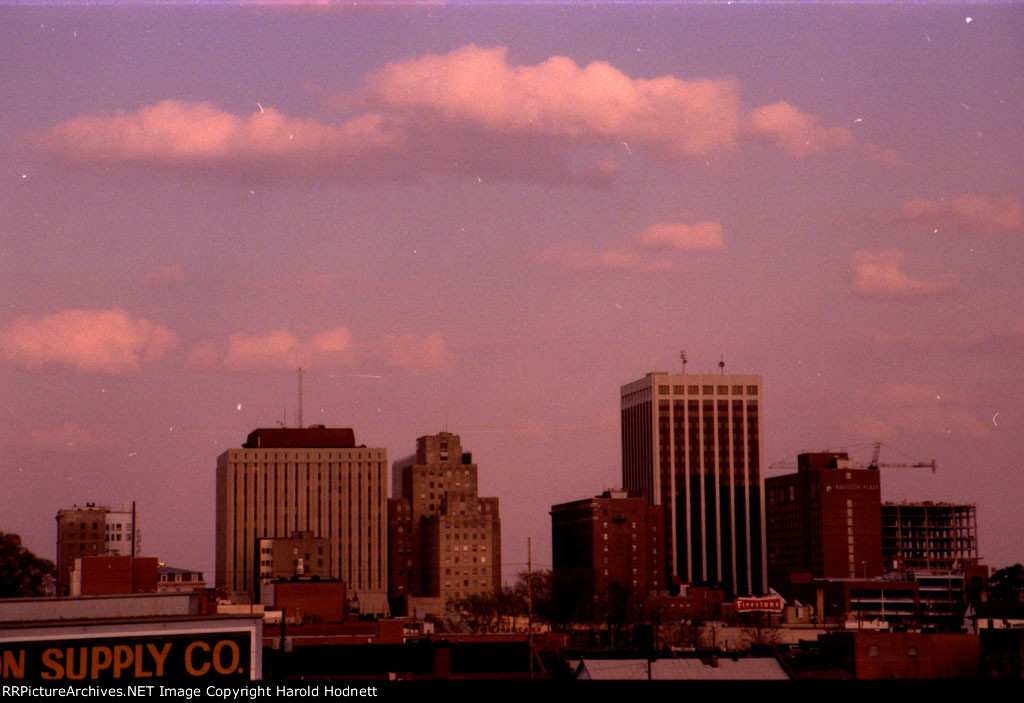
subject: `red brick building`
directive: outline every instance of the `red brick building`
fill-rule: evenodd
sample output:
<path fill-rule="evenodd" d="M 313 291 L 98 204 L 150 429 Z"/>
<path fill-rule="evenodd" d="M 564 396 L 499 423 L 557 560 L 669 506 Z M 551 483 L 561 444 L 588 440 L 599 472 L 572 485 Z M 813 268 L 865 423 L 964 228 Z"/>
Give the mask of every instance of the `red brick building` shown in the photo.
<path fill-rule="evenodd" d="M 980 643 L 978 635 L 933 633 L 848 631 L 824 635 L 818 638 L 820 653 L 859 680 L 926 679 L 973 679 L 979 676 Z"/>
<path fill-rule="evenodd" d="M 817 452 L 798 455 L 798 472 L 766 480 L 769 584 L 785 594 L 792 573 L 805 573 L 817 578 L 872 578 L 883 574 L 881 542 L 881 499 L 879 473 L 876 469 L 854 468 L 846 453 Z"/>
<path fill-rule="evenodd" d="M 266 605 L 275 610 L 281 610 L 288 620 L 312 624 L 328 624 L 345 622 L 348 617 L 346 586 L 343 581 L 335 580 L 277 580 L 263 585 L 263 593 Z"/>
<path fill-rule="evenodd" d="M 158 592 L 158 559 L 153 557 L 103 556 L 92 556 L 75 559 L 75 569 L 71 572 L 71 595 L 102 595 L 152 593 Z"/>
<path fill-rule="evenodd" d="M 577 599 L 601 599 L 616 589 L 627 591 L 641 605 L 648 593 L 667 591 L 663 505 L 649 505 L 645 497 L 621 491 L 607 491 L 598 497 L 553 506 L 551 510 L 553 546 L 553 575 L 555 587 L 575 590 Z"/>

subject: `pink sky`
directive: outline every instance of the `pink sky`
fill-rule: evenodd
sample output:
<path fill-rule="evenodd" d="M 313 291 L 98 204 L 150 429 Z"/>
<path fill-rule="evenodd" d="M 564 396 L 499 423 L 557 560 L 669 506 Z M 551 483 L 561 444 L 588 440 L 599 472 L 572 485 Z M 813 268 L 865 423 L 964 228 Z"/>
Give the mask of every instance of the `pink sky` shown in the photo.
<path fill-rule="evenodd" d="M 886 442 L 882 461 L 937 460 L 939 468 L 884 471 L 883 498 L 977 502 L 982 556 L 993 568 L 1023 560 L 1021 455 L 1024 420 L 1024 175 L 1024 8 L 1013 6 L 593 6 L 582 7 L 0 7 L 0 292 L 0 432 L 6 493 L 1 530 L 22 534 L 29 548 L 53 558 L 56 510 L 77 503 L 138 503 L 143 551 L 171 564 L 213 572 L 215 457 L 256 427 L 296 421 L 296 366 L 305 367 L 305 421 L 355 428 L 358 441 L 404 457 L 420 436 L 449 428 L 475 456 L 483 493 L 501 497 L 506 577 L 524 567 L 528 536 L 540 567 L 550 562 L 550 506 L 620 485 L 618 387 L 652 370 L 677 371 L 679 349 L 687 349 L 693 371 L 710 371 L 723 355 L 727 371 L 764 375 L 766 460 L 785 461 L 804 449 L 850 447 L 866 460 L 873 440 Z"/>

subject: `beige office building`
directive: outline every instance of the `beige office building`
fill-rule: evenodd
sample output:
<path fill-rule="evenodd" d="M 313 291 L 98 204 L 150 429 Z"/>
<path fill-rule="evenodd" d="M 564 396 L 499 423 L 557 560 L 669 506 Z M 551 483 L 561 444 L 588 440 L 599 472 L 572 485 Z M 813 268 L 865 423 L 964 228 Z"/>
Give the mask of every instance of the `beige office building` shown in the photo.
<path fill-rule="evenodd" d="M 763 454 L 760 429 L 763 422 L 762 381 L 759 375 L 647 373 L 645 377 L 621 387 L 623 489 L 645 494 L 652 505 L 664 505 L 668 548 L 667 574 L 677 583 L 719 584 L 732 595 L 761 595 L 767 590 L 767 575 Z"/>
<path fill-rule="evenodd" d="M 394 497 L 389 501 L 391 596 L 410 615 L 416 611 L 438 613 L 446 610 L 450 601 L 481 593 L 491 593 L 501 584 L 501 537 L 498 498 L 478 496 L 478 468 L 468 452 L 463 452 L 459 436 L 444 432 L 417 439 L 416 453 L 395 462 L 392 476 Z"/>
<path fill-rule="evenodd" d="M 317 538 L 326 538 L 329 552 L 323 558 L 329 563 L 330 577 L 346 581 L 349 595 L 363 614 L 387 614 L 387 450 L 356 445 L 352 429 L 317 426 L 306 428 L 255 429 L 241 448 L 227 450 L 218 459 L 217 474 L 216 583 L 239 601 L 253 600 L 260 583 L 260 541 L 269 538 L 287 538 L 298 532 L 308 532 Z"/>

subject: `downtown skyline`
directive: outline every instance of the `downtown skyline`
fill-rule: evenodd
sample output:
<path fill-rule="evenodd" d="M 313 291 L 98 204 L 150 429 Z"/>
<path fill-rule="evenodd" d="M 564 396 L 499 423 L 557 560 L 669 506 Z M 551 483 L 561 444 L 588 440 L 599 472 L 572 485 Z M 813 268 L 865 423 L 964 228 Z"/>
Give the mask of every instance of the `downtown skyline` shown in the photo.
<path fill-rule="evenodd" d="M 89 501 L 114 506 L 137 500 L 143 554 L 213 574 L 215 458 L 257 428 L 297 423 L 296 367 L 304 367 L 304 422 L 354 428 L 357 441 L 401 459 L 419 435 L 457 433 L 479 467 L 480 493 L 501 498 L 505 579 L 526 567 L 526 537 L 532 537 L 534 565 L 550 566 L 550 506 L 622 487 L 618 388 L 650 371 L 679 372 L 679 349 L 688 351 L 690 372 L 758 373 L 764 380 L 763 436 L 766 468 L 805 449 L 865 447 L 878 440 L 917 460 L 937 459 L 938 469 L 882 469 L 882 498 L 978 503 L 979 555 L 994 569 L 1022 560 L 1020 453 L 1024 436 L 1024 309 L 1024 174 L 1024 9 L 1018 6 L 688 5 L 284 7 L 1 7 L 0 132 L 0 394 L 6 494 L 3 526 L 39 555 L 54 558 L 56 510 Z"/>

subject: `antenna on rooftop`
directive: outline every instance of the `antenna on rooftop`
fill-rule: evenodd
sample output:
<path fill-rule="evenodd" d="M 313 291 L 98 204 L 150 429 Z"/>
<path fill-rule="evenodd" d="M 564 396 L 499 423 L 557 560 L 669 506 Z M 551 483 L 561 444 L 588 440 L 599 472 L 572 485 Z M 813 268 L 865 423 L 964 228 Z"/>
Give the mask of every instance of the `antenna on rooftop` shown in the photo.
<path fill-rule="evenodd" d="M 720 356 L 720 360 L 718 363 L 720 374 L 724 375 L 725 362 L 724 361 L 724 356 Z"/>
<path fill-rule="evenodd" d="M 687 359 L 687 355 L 685 350 L 680 350 L 680 356 L 682 367 L 682 373 L 685 374 L 686 365 L 688 360 Z"/>
<path fill-rule="evenodd" d="M 297 369 L 298 383 L 298 405 L 297 416 L 298 428 L 303 428 L 303 370 L 301 366 Z"/>

